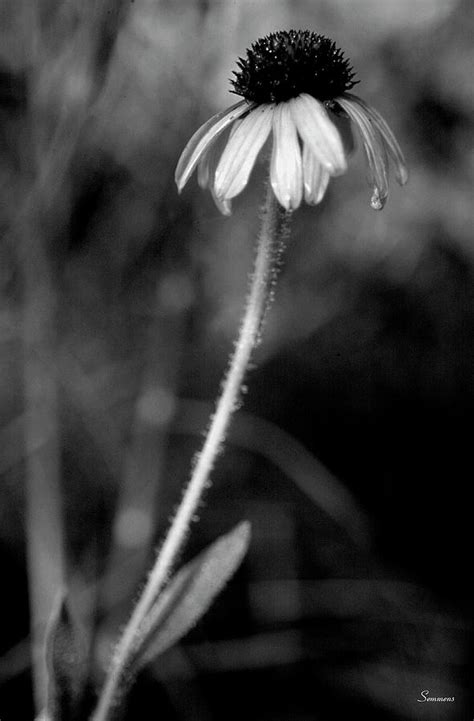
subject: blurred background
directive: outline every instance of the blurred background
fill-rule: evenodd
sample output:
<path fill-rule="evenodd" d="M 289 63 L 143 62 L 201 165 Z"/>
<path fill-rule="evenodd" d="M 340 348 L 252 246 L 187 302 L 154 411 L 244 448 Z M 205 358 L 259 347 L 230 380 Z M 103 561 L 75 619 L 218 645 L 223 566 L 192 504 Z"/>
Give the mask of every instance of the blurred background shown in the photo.
<path fill-rule="evenodd" d="M 201 123 L 236 100 L 228 91 L 235 60 L 257 38 L 277 29 L 306 28 L 332 37 L 352 61 L 360 82 L 355 91 L 384 115 L 404 148 L 411 174 L 404 190 L 394 184 L 384 212 L 371 211 L 364 159 L 359 147 L 346 175 L 333 181 L 322 205 L 297 211 L 275 297 L 247 384 L 248 388 L 182 561 L 187 560 L 240 520 L 249 518 L 254 529 L 250 551 L 237 575 L 190 635 L 141 673 L 125 707 L 125 719 L 180 721 L 331 721 L 359 714 L 368 720 L 470 719 L 472 660 L 472 417 L 474 406 L 473 82 L 474 7 L 468 0 L 0 0 L 0 547 L 2 575 L 0 645 L 0 721 L 24 721 L 34 718 L 31 664 L 56 587 L 66 585 L 91 656 L 88 692 L 80 718 L 86 718 L 106 666 L 111 643 L 125 621 L 199 448 L 239 324 L 253 256 L 265 166 L 257 167 L 229 218 L 223 218 L 194 179 L 178 198 L 172 175 L 183 146 Z M 455 702 L 420 704 L 422 690 Z"/>

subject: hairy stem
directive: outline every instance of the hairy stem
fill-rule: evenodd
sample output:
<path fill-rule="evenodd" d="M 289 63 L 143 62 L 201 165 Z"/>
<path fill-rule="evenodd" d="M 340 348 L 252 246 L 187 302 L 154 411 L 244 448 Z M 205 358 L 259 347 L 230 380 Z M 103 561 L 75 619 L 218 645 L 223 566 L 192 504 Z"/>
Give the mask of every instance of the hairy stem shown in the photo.
<path fill-rule="evenodd" d="M 288 230 L 289 215 L 278 205 L 269 184 L 261 216 L 261 225 L 253 274 L 244 314 L 235 348 L 207 434 L 202 450 L 197 456 L 191 479 L 185 490 L 180 504 L 140 598 L 118 644 L 96 711 L 92 717 L 93 721 L 106 721 L 119 697 L 122 676 L 140 641 L 141 626 L 150 608 L 168 579 L 188 534 L 189 529 L 209 482 L 212 470 L 225 438 L 232 415 L 237 406 L 245 373 L 253 350 L 258 343 L 262 324 L 269 302 L 269 292 L 277 271 L 279 255 Z"/>

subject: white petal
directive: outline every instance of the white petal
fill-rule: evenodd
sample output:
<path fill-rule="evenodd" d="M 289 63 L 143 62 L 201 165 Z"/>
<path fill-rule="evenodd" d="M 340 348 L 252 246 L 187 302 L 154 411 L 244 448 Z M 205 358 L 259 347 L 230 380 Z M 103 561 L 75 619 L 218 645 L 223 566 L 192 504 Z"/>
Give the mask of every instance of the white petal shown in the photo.
<path fill-rule="evenodd" d="M 214 181 L 216 168 L 223 150 L 228 139 L 228 134 L 225 130 L 204 153 L 198 163 L 198 182 L 201 188 L 205 189 L 209 187 L 215 204 L 221 213 L 227 216 L 231 215 L 231 201 L 221 200 L 216 197 L 214 190 Z M 231 130 L 231 135 L 234 130 L 235 126 L 240 121 L 236 121 Z"/>
<path fill-rule="evenodd" d="M 408 171 L 404 157 L 400 147 L 392 131 L 384 119 L 376 109 L 366 104 L 363 100 L 352 94 L 346 94 L 349 99 L 354 103 L 358 104 L 366 113 L 372 121 L 384 140 L 388 151 L 395 165 L 396 178 L 400 185 L 404 185 L 408 179 Z"/>
<path fill-rule="evenodd" d="M 346 161 L 354 153 L 355 147 L 355 141 L 353 131 L 353 125 L 349 117 L 345 113 L 344 115 L 336 113 L 330 109 L 327 110 L 329 117 L 336 127 L 340 135 L 343 144 Z"/>
<path fill-rule="evenodd" d="M 309 147 L 305 142 L 303 150 L 303 170 L 304 186 L 305 202 L 311 205 L 315 205 L 322 201 L 328 185 L 330 176 L 329 173 L 316 158 Z"/>
<path fill-rule="evenodd" d="M 197 174 L 198 185 L 202 188 L 212 188 L 214 181 L 215 170 L 227 142 L 229 136 L 228 129 L 224 129 L 207 148 L 203 153 L 198 163 Z M 237 119 L 231 129 L 231 133 L 235 124 L 239 122 Z"/>
<path fill-rule="evenodd" d="M 201 157 L 198 163 L 198 183 L 202 189 L 210 188 L 212 193 L 214 188 L 215 172 L 221 155 L 229 139 L 235 132 L 242 121 L 238 118 L 229 129 L 227 128 L 222 131 L 204 152 Z"/>
<path fill-rule="evenodd" d="M 211 175 L 210 170 L 211 158 L 211 154 L 214 149 L 214 144 L 209 148 L 207 149 L 201 157 L 198 163 L 197 178 L 199 186 L 203 189 L 208 188 Z"/>
<path fill-rule="evenodd" d="M 229 199 L 236 196 L 246 185 L 257 156 L 268 137 L 270 132 L 274 105 L 261 105 L 254 108 L 241 122 L 229 139 L 216 168 L 214 189 L 216 196 L 222 199 Z"/>
<path fill-rule="evenodd" d="M 302 197 L 302 169 L 301 152 L 296 129 L 288 103 L 280 103 L 275 108 L 273 116 L 273 145 L 270 172 L 271 185 L 276 197 L 286 210 L 292 210 L 299 207 Z"/>
<path fill-rule="evenodd" d="M 361 107 L 346 96 L 337 97 L 337 101 L 346 112 L 359 130 L 362 139 L 367 160 L 372 175 L 371 180 L 374 185 L 373 194 L 371 200 L 371 204 L 374 209 L 379 210 L 383 208 L 388 194 L 388 178 L 387 174 L 388 162 L 384 145 L 379 134 L 372 124 L 371 119 Z"/>
<path fill-rule="evenodd" d="M 244 100 L 215 115 L 199 128 L 189 141 L 184 149 L 178 162 L 175 174 L 175 181 L 180 192 L 190 177 L 203 153 L 221 132 L 235 120 L 253 108 L 255 104 L 250 104 Z"/>
<path fill-rule="evenodd" d="M 328 171 L 332 175 L 342 174 L 347 168 L 342 140 L 336 127 L 329 117 L 323 105 L 310 95 L 304 93 L 289 101 L 290 108 L 299 134 L 304 142 L 308 145 L 318 160 Z"/>

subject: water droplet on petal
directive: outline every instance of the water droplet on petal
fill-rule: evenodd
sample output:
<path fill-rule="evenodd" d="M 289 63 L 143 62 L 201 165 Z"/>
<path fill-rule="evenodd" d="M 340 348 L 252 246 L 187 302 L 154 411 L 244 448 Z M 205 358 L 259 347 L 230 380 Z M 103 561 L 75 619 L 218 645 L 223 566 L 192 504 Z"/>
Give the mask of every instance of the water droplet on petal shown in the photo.
<path fill-rule="evenodd" d="M 380 196 L 379 192 L 377 188 L 374 188 L 373 194 L 371 198 L 370 204 L 373 210 L 382 210 L 384 206 L 385 202 Z"/>

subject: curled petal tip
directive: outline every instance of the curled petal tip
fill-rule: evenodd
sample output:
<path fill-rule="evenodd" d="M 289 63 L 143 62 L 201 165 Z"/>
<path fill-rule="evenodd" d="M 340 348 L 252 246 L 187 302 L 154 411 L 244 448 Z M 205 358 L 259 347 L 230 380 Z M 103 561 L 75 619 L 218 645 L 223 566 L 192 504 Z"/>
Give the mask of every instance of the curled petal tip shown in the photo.
<path fill-rule="evenodd" d="M 214 202 L 219 211 L 225 216 L 232 216 L 232 201 L 226 198 L 217 196 L 215 192 L 211 191 Z"/>
<path fill-rule="evenodd" d="M 280 204 L 286 211 L 292 211 L 296 206 L 292 202 L 292 198 L 288 195 L 283 195 L 278 187 L 272 183 L 272 188 L 275 195 L 277 199 Z"/>
<path fill-rule="evenodd" d="M 340 159 L 339 163 L 336 168 L 334 166 L 330 169 L 329 170 L 331 176 L 333 177 L 337 177 L 342 175 L 346 173 L 347 169 L 347 162 L 345 157 Z"/>
<path fill-rule="evenodd" d="M 180 194 L 183 188 L 183 185 L 180 174 L 177 173 L 179 172 L 175 172 L 174 179 L 177 189 L 178 194 Z"/>
<path fill-rule="evenodd" d="M 405 185 L 408 181 L 409 177 L 409 173 L 407 168 L 404 164 L 403 166 L 399 166 L 397 169 L 396 176 L 398 182 L 401 186 Z"/>

